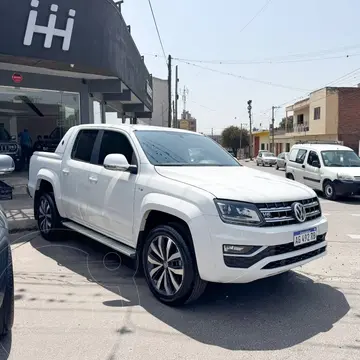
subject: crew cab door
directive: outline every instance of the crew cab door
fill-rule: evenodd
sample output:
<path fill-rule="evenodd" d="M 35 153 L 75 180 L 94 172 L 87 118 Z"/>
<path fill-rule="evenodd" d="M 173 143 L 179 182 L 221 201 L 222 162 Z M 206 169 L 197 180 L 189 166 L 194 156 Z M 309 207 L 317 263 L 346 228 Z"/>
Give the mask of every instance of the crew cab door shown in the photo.
<path fill-rule="evenodd" d="M 315 151 L 310 151 L 308 155 L 307 160 L 305 165 L 305 169 L 303 174 L 304 184 L 315 190 L 322 190 L 321 181 L 320 159 L 318 155 Z"/>
<path fill-rule="evenodd" d="M 62 164 L 61 173 L 62 202 L 66 218 L 81 224 L 85 224 L 86 213 L 87 209 L 87 202 L 92 193 L 92 189 L 88 181 L 88 170 L 93 154 L 94 148 L 99 131 L 94 129 L 83 129 L 78 132 L 71 150 L 65 153 Z"/>
<path fill-rule="evenodd" d="M 89 176 L 97 178 L 97 182 L 91 194 L 87 215 L 89 222 L 94 229 L 108 236 L 134 247 L 132 230 L 133 230 L 133 213 L 136 180 L 138 175 L 123 171 L 117 171 L 105 169 L 103 165 L 105 157 L 110 154 L 123 154 L 127 159 L 130 164 L 140 166 L 130 139 L 127 134 L 118 130 L 105 130 L 101 132 L 101 141 L 95 157 L 94 162 L 90 167 Z"/>

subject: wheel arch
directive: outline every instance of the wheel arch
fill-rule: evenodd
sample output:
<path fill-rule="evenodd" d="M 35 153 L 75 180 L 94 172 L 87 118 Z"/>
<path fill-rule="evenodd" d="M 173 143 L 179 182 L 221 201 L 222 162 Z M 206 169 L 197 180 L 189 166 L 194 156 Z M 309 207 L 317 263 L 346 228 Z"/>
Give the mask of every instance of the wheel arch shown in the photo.
<path fill-rule="evenodd" d="M 42 169 L 38 172 L 35 190 L 34 205 L 34 211 L 36 219 L 37 215 L 36 205 L 40 195 L 43 192 L 53 192 L 56 206 L 60 215 L 62 215 L 63 211 L 61 203 L 61 195 L 60 180 L 58 176 L 52 171 L 48 169 Z"/>

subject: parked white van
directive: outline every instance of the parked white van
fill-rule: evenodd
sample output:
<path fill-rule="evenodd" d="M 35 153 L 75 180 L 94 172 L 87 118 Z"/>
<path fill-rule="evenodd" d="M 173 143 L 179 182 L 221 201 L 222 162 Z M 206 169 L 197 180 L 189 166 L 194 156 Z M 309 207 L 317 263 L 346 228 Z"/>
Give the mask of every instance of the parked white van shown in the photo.
<path fill-rule="evenodd" d="M 322 191 L 327 199 L 334 200 L 339 196 L 347 196 L 360 194 L 360 157 L 350 148 L 336 144 L 322 144 L 309 143 L 305 144 L 297 144 L 292 147 L 290 152 L 286 170 L 286 177 L 306 185 L 315 190 Z"/>

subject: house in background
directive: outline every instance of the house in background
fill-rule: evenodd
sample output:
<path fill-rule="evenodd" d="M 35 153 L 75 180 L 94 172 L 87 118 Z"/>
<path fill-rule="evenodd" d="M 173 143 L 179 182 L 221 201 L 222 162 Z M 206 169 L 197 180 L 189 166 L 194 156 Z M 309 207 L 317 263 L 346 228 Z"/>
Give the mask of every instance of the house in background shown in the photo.
<path fill-rule="evenodd" d="M 275 152 L 278 154 L 283 151 L 289 151 L 292 145 L 298 142 L 305 141 L 314 141 L 329 142 L 338 141 L 351 148 L 358 153 L 359 149 L 360 129 L 360 87 L 328 87 L 312 92 L 308 98 L 298 102 L 286 108 L 286 119 L 284 128 L 275 130 L 274 131 Z M 288 121 L 291 114 L 292 116 L 292 121 Z"/>
<path fill-rule="evenodd" d="M 253 156 L 257 156 L 259 151 L 262 150 L 269 150 L 270 152 L 270 131 L 268 130 L 257 130 L 259 131 L 255 131 L 252 133 L 253 147 Z"/>

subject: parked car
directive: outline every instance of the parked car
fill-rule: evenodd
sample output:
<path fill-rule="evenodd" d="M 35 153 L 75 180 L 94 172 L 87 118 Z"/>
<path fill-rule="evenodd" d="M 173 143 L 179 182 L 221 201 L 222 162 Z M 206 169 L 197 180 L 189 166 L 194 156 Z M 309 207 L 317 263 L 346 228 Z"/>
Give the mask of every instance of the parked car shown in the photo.
<path fill-rule="evenodd" d="M 258 166 L 260 165 L 265 166 L 269 166 L 271 167 L 277 163 L 277 158 L 274 154 L 274 153 L 266 151 L 267 152 L 259 152 L 259 153 L 256 159 L 256 165 Z"/>
<path fill-rule="evenodd" d="M 56 149 L 61 140 L 66 133 L 68 129 L 68 128 L 61 127 L 57 127 L 48 135 L 44 136 L 44 138 L 39 137 L 34 145 L 34 151 L 54 152 Z"/>
<path fill-rule="evenodd" d="M 330 200 L 335 200 L 339 196 L 349 196 L 355 194 L 360 194 L 360 157 L 350 148 L 336 144 L 314 144 L 309 143 L 305 144 L 297 144 L 292 147 L 290 152 L 286 170 L 286 177 L 304 184 L 315 190 L 322 191 L 325 197 Z"/>
<path fill-rule="evenodd" d="M 0 204 L 0 296 L 0 336 L 3 336 L 10 332 L 12 328 L 14 320 L 14 283 L 13 272 L 12 257 L 9 236 L 7 219 L 4 210 Z M 15 168 L 15 164 L 12 158 L 7 155 L 0 155 L 0 175 L 12 172 Z"/>
<path fill-rule="evenodd" d="M 277 158 L 276 169 L 276 170 L 280 170 L 278 169 L 282 168 L 286 169 L 286 165 L 288 158 L 288 152 L 283 152 L 279 154 Z"/>
<path fill-rule="evenodd" d="M 6 155 L 10 156 L 13 160 L 15 164 L 16 170 L 20 171 L 21 170 L 22 170 L 24 166 L 24 162 L 22 157 L 21 146 L 17 143 L 16 138 L 16 136 L 10 136 L 9 132 L 3 127 L 1 128 L 0 129 L 0 155 Z"/>
<path fill-rule="evenodd" d="M 54 153 L 35 152 L 31 159 L 28 188 L 34 200 L 34 212 L 42 236 L 49 241 L 59 238 L 57 230 L 63 226 L 88 236 L 136 260 L 142 266 L 148 286 L 156 298 L 169 305 L 178 305 L 194 301 L 203 293 L 207 282 L 230 283 L 244 283 L 279 274 L 326 255 L 326 236 L 328 227 L 326 218 L 322 214 L 318 199 L 314 191 L 304 185 L 294 186 L 292 181 L 242 166 L 222 147 L 204 135 L 184 130 L 138 125 L 93 124 L 75 126 L 67 132 Z"/>

